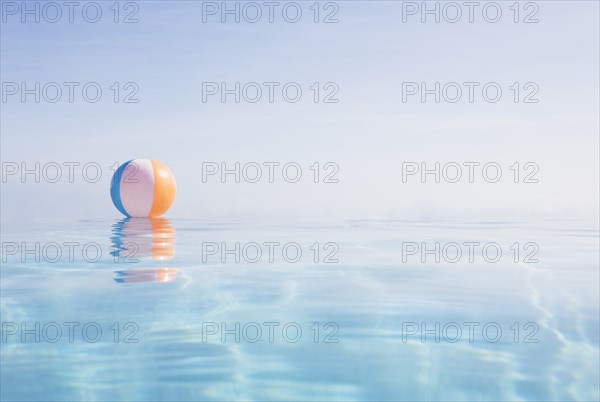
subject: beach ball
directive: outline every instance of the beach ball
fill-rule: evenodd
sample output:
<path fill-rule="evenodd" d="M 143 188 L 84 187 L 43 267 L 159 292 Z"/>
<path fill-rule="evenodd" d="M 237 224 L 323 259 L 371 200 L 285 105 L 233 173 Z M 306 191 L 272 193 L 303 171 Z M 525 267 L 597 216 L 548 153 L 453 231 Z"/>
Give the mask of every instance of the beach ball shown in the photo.
<path fill-rule="evenodd" d="M 117 209 L 127 217 L 158 217 L 165 213 L 174 201 L 176 190 L 176 184 L 174 176 L 170 169 L 159 161 L 144 159 L 135 159 L 122 164 L 115 172 L 111 181 L 111 187 L 110 191 L 113 203 Z"/>

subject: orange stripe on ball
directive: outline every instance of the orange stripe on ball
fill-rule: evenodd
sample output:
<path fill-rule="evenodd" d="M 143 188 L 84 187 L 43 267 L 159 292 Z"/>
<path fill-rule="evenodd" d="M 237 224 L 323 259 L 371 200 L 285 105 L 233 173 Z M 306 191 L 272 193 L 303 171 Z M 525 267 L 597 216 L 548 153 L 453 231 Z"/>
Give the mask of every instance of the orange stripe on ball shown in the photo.
<path fill-rule="evenodd" d="M 152 206 L 148 216 L 153 217 L 158 217 L 165 213 L 169 208 L 173 202 L 176 194 L 176 184 L 174 176 L 170 169 L 165 165 L 159 161 L 151 160 L 154 173 L 154 196 Z"/>

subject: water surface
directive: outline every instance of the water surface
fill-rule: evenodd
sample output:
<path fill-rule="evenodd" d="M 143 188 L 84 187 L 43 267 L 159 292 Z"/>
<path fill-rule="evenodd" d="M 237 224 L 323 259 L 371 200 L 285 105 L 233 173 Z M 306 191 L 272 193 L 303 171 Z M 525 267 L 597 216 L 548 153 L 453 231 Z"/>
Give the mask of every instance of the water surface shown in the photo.
<path fill-rule="evenodd" d="M 348 221 L 326 224 L 297 223 L 279 224 L 153 219 L 2 225 L 1 313 L 2 327 L 0 386 L 2 400 L 393 400 L 599 400 L 598 227 L 582 221 L 492 222 Z M 477 244 L 471 257 L 465 244 Z M 496 258 L 497 244 L 503 253 Z"/>

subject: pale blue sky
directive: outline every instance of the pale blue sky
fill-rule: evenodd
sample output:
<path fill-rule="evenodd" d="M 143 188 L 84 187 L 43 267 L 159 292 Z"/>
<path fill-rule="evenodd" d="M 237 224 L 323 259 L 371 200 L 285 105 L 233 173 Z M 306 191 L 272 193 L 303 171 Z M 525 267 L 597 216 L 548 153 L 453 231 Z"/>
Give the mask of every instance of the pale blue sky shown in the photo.
<path fill-rule="evenodd" d="M 285 23 L 280 17 L 276 23 L 202 23 L 200 2 L 139 2 L 138 24 L 114 24 L 109 17 L 98 23 L 22 23 L 9 18 L 0 31 L 2 82 L 97 81 L 106 89 L 114 82 L 135 81 L 140 87 L 138 104 L 113 104 L 107 91 L 99 103 L 23 103 L 11 99 L 2 105 L 2 162 L 98 162 L 106 171 L 99 183 L 22 184 L 13 179 L 2 185 L 2 221 L 45 218 L 70 219 L 101 219 L 120 216 L 109 198 L 109 165 L 135 158 L 159 159 L 171 167 L 178 179 L 179 194 L 168 217 L 247 218 L 450 218 L 475 216 L 488 218 L 598 216 L 599 78 L 599 39 L 598 2 L 539 1 L 538 24 L 515 24 L 507 13 L 498 24 L 485 23 L 479 14 L 475 23 L 419 23 L 416 18 L 402 24 L 400 2 L 339 2 L 338 24 L 314 24 L 308 15 L 298 24 Z M 201 182 L 201 161 L 232 162 L 296 161 L 306 168 L 316 161 L 335 161 L 340 167 L 339 184 L 327 185 L 304 181 L 298 184 L 226 184 Z M 540 165 L 539 185 L 512 184 L 509 179 L 497 184 L 426 184 L 401 182 L 401 161 L 480 162 L 496 161 L 506 168 L 514 162 L 535 162 Z M 500 103 L 425 104 L 400 101 L 403 81 L 495 81 L 508 88 L 514 81 L 539 83 L 539 104 L 513 103 L 507 90 Z M 338 104 L 313 104 L 307 92 L 300 103 L 202 103 L 202 85 L 204 81 L 296 81 L 306 89 L 314 82 L 336 82 L 340 88 Z M 305 12 L 312 2 L 302 2 Z"/>

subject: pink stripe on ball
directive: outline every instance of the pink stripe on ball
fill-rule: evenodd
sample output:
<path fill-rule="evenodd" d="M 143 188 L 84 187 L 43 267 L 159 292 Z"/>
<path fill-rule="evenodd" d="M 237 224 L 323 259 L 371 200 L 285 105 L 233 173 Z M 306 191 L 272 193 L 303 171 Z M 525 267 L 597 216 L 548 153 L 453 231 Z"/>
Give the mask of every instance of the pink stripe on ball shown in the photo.
<path fill-rule="evenodd" d="M 151 209 L 154 195 L 154 176 L 152 164 L 148 159 L 134 159 L 126 168 L 121 178 L 120 189 L 121 200 L 124 208 L 131 217 L 147 217 Z"/>

